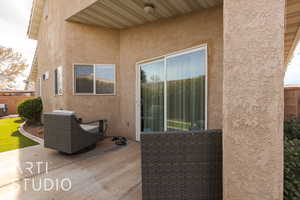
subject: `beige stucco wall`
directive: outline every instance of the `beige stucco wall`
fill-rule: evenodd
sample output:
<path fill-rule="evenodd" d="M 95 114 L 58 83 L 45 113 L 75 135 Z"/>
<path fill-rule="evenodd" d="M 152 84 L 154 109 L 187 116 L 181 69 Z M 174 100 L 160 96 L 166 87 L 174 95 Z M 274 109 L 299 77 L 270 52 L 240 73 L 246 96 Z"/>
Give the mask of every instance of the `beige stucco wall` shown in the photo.
<path fill-rule="evenodd" d="M 44 13 L 48 13 L 48 17 L 43 17 L 40 29 L 38 43 L 38 79 L 45 72 L 49 71 L 49 80 L 42 80 L 42 96 L 44 107 L 44 112 L 48 112 L 57 109 L 75 110 L 78 117 L 82 117 L 84 121 L 89 121 L 103 118 L 109 120 L 109 133 L 116 132 L 113 125 L 117 123 L 116 117 L 119 112 L 118 96 L 73 95 L 73 64 L 78 64 L 82 63 L 89 64 L 116 64 L 116 68 L 119 69 L 119 31 L 80 24 L 76 23 L 72 23 L 65 21 L 66 17 L 73 8 L 69 8 L 69 0 L 62 0 L 60 1 L 46 1 L 46 5 Z M 54 96 L 54 69 L 59 66 L 63 66 L 63 96 Z M 75 5 L 83 3 L 74 0 Z M 39 88 L 39 83 L 36 87 Z M 117 72 L 117 77 L 119 76 Z"/>
<path fill-rule="evenodd" d="M 71 110 L 75 110 L 78 115 L 86 121 L 101 119 L 108 119 L 110 135 L 111 131 L 114 135 L 118 134 L 116 124 L 118 124 L 120 120 L 119 101 L 119 95 L 118 91 L 119 89 L 117 86 L 117 95 L 73 95 L 73 64 L 79 63 L 94 64 L 115 64 L 117 73 L 116 77 L 118 81 L 120 76 L 119 73 L 119 31 L 74 23 L 69 23 L 65 26 L 69 33 L 65 41 L 66 43 L 66 52 L 64 72 L 67 82 L 65 87 L 66 105 L 66 109 Z M 117 85 L 120 85 L 119 81 Z"/>
<path fill-rule="evenodd" d="M 46 1 L 44 12 L 41 21 L 40 30 L 38 36 L 38 52 L 37 56 L 38 66 L 38 73 L 37 80 L 41 77 L 43 73 L 49 72 L 49 79 L 42 81 L 42 88 L 40 89 L 39 80 L 36 81 L 36 86 L 38 93 L 42 90 L 42 99 L 44 103 L 44 111 L 50 111 L 55 109 L 64 108 L 66 105 L 66 95 L 60 96 L 54 96 L 54 84 L 53 75 L 54 69 L 60 66 L 64 66 L 65 60 L 65 35 L 66 37 L 65 26 L 66 22 L 64 20 L 64 9 L 67 5 L 65 1 Z M 69 80 L 64 79 L 64 86 Z"/>
<path fill-rule="evenodd" d="M 284 66 L 284 16 L 285 0 L 269 1 L 254 0 L 250 1 L 243 0 L 239 1 L 224 0 L 224 58 L 223 107 L 223 188 L 225 200 L 283 200 L 283 88 Z"/>
<path fill-rule="evenodd" d="M 39 70 L 39 76 L 47 70 L 51 71 L 49 80 L 43 82 L 43 89 L 42 93 L 45 107 L 45 111 L 49 111 L 60 108 L 73 110 L 86 121 L 102 118 L 107 118 L 109 121 L 109 134 L 116 135 L 122 135 L 134 139 L 136 132 L 136 95 L 136 63 L 142 60 L 152 58 L 206 43 L 208 43 L 208 128 L 222 128 L 222 29 L 222 8 L 214 8 L 180 17 L 160 21 L 123 30 L 108 29 L 99 27 L 68 22 L 64 20 L 70 11 L 66 6 L 67 0 L 50 1 L 49 14 L 48 19 L 43 19 L 39 36 L 39 48 L 38 52 Z M 73 95 L 73 63 L 108 64 L 116 64 L 117 74 L 117 95 L 113 96 Z M 64 87 L 63 96 L 54 97 L 53 92 L 53 72 L 54 68 L 61 65 L 63 66 L 64 81 Z"/>

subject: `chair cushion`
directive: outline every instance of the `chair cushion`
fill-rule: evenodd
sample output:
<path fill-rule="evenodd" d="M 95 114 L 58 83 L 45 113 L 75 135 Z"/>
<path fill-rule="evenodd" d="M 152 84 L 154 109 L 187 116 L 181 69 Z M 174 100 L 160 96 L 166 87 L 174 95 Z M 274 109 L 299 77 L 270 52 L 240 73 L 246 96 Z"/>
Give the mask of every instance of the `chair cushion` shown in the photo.
<path fill-rule="evenodd" d="M 82 124 L 80 124 L 80 127 L 84 130 L 91 133 L 98 133 L 99 127 L 96 125 Z"/>

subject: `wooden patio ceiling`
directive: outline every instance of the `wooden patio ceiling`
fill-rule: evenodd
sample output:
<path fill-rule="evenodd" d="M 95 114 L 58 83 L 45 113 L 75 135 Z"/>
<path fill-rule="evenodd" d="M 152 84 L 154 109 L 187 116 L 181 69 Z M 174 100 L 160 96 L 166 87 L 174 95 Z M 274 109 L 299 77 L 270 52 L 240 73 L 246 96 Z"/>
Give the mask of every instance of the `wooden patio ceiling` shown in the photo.
<path fill-rule="evenodd" d="M 299 41 L 300 37 L 300 0 L 287 0 L 286 9 L 286 17 L 285 36 L 285 56 L 286 64 L 288 64 L 292 57 L 295 49 Z"/>
<path fill-rule="evenodd" d="M 77 13 L 69 18 L 67 20 L 77 22 L 88 24 L 96 25 L 111 28 L 115 28 L 119 29 L 126 28 L 138 25 L 157 20 L 163 18 L 168 18 L 173 17 L 191 12 L 216 6 L 221 4 L 223 0 L 96 0 L 93 4 Z M 155 11 L 152 13 L 146 13 L 144 10 L 144 6 L 147 2 L 153 4 Z"/>

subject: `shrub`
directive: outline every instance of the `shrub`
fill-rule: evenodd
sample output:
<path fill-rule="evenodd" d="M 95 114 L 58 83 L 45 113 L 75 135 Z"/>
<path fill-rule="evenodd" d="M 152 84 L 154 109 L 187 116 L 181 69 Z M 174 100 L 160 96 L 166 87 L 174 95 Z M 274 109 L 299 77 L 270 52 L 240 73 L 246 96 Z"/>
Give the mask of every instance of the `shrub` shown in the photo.
<path fill-rule="evenodd" d="M 299 200 L 300 198 L 300 139 L 296 139 L 288 140 L 286 137 L 285 141 L 284 154 L 284 199 L 287 200 Z"/>
<path fill-rule="evenodd" d="M 289 140 L 296 139 L 300 139 L 300 119 L 292 119 L 290 120 L 286 120 L 284 123 L 284 131 L 285 137 Z"/>
<path fill-rule="evenodd" d="M 41 122 L 41 115 L 43 107 L 42 105 L 42 101 L 40 97 L 32 99 L 29 99 L 24 101 L 19 104 L 18 105 L 18 112 L 19 116 L 26 120 L 28 124 L 36 124 Z"/>

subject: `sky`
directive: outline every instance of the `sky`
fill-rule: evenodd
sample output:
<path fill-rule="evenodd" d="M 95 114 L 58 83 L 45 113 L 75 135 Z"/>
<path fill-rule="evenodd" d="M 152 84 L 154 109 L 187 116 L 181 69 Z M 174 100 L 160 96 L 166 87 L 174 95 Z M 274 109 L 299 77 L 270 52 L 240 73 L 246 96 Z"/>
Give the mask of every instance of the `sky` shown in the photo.
<path fill-rule="evenodd" d="M 22 53 L 23 57 L 25 58 L 28 65 L 31 66 L 32 61 L 34 54 L 36 46 L 36 41 L 28 39 L 27 34 L 27 29 L 30 17 L 31 10 L 32 0 L 0 0 L 0 46 L 9 48 L 13 48 L 14 51 Z M 18 80 L 18 89 L 23 89 L 24 85 L 23 81 L 27 77 L 20 77 Z M 27 74 L 30 72 L 30 66 L 27 70 Z"/>
<path fill-rule="evenodd" d="M 299 43 L 294 53 L 294 56 L 291 61 L 289 65 L 288 66 L 285 76 L 285 80 L 284 81 L 285 85 L 300 85 L 300 43 Z"/>
<path fill-rule="evenodd" d="M 0 0 L 0 46 L 8 47 L 13 48 L 16 52 L 20 52 L 27 61 L 27 65 L 31 66 L 32 61 L 34 54 L 36 46 L 36 41 L 28 39 L 27 34 L 27 29 L 31 10 L 32 0 Z M 288 67 L 285 77 L 284 81 L 285 85 L 300 85 L 300 45 L 298 45 L 293 58 Z M 18 81 L 18 89 L 23 89 L 24 85 L 23 81 L 27 77 L 20 77 Z M 27 70 L 27 74 L 30 72 L 30 66 Z"/>

